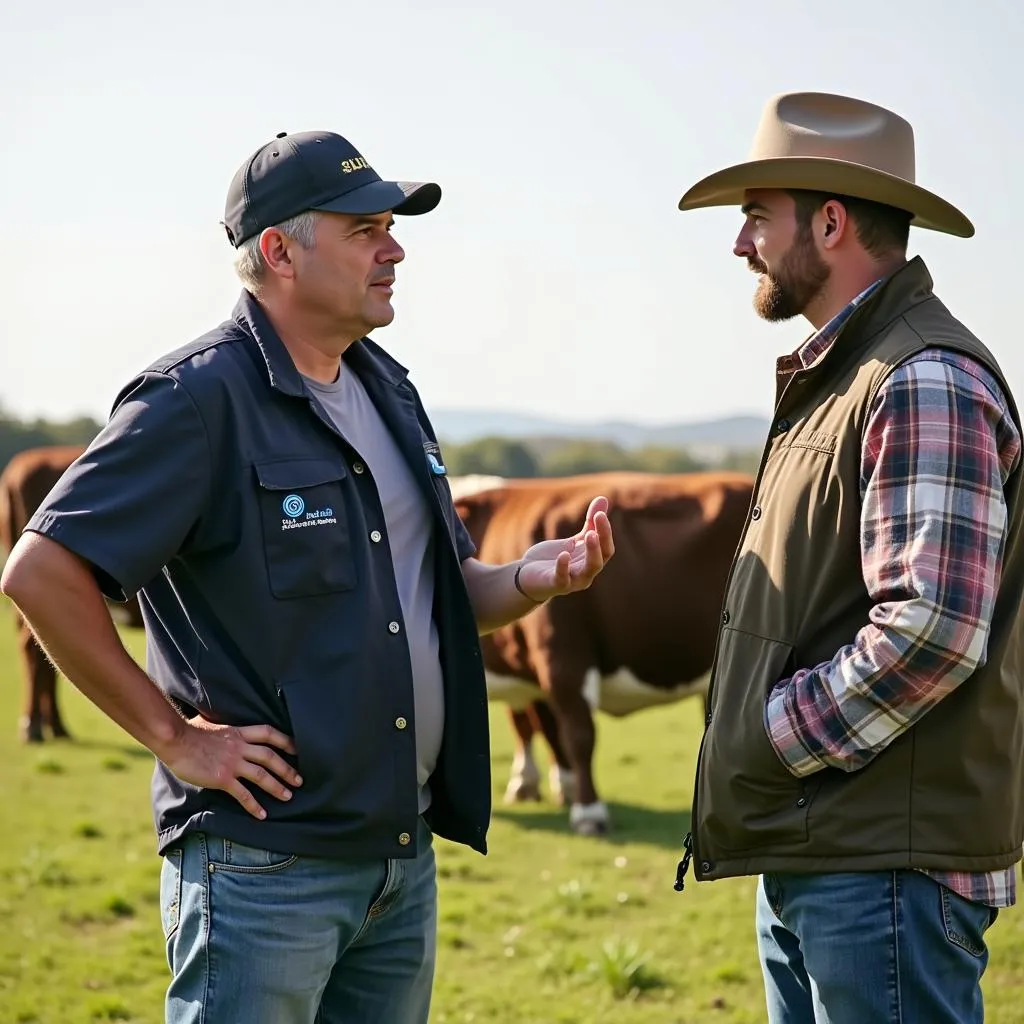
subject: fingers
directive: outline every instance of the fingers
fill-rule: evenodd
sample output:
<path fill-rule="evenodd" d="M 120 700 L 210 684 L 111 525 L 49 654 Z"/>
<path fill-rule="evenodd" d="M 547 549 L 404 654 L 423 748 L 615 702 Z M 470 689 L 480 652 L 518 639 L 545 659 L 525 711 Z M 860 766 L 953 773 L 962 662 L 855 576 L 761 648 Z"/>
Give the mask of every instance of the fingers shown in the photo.
<path fill-rule="evenodd" d="M 250 744 L 270 744 L 289 753 L 295 754 L 296 750 L 292 739 L 266 723 L 261 725 L 243 726 L 238 729 L 239 734 Z"/>
<path fill-rule="evenodd" d="M 587 589 L 603 568 L 606 561 L 605 548 L 605 543 L 600 531 L 592 529 L 586 532 L 583 538 L 583 549 L 581 558 L 579 551 L 574 561 L 575 565 L 570 568 L 567 582 L 572 590 Z M 561 580 L 556 574 L 556 581 L 561 585 Z"/>
<path fill-rule="evenodd" d="M 567 551 L 559 554 L 555 562 L 555 567 L 554 574 L 556 587 L 560 590 L 566 590 L 570 587 L 572 582 L 571 563 L 571 557 Z"/>
<path fill-rule="evenodd" d="M 590 502 L 584 527 L 580 535 L 585 539 L 590 531 L 595 531 L 599 539 L 602 558 L 606 560 L 614 555 L 614 545 L 610 521 L 608 517 L 609 501 L 605 496 L 597 496 Z"/>
<path fill-rule="evenodd" d="M 249 744 L 241 751 L 241 762 L 227 791 L 234 795 L 248 812 L 261 819 L 266 818 L 266 811 L 239 780 L 244 777 L 272 796 L 283 801 L 291 800 L 292 792 L 281 780 L 288 780 L 294 787 L 302 784 L 302 777 L 269 747 Z M 271 727 L 257 726 L 248 728 L 261 731 Z M 246 730 L 239 729 L 240 735 Z"/>
<path fill-rule="evenodd" d="M 598 495 L 593 498 L 589 504 L 586 518 L 588 522 L 592 522 L 595 515 L 599 512 L 607 512 L 609 505 L 608 498 L 602 495 Z"/>
<path fill-rule="evenodd" d="M 236 799 L 243 807 L 249 813 L 254 817 L 263 820 L 266 816 L 266 811 L 256 800 L 254 796 L 242 785 L 240 781 L 236 778 L 226 787 L 226 791 Z"/>
<path fill-rule="evenodd" d="M 595 527 L 596 517 L 600 514 L 606 515 L 608 510 L 609 504 L 608 499 L 604 496 L 597 496 L 591 500 L 585 519 L 584 527 L 582 533 Z"/>
<path fill-rule="evenodd" d="M 615 549 L 611 525 L 606 513 L 601 513 L 595 517 L 595 527 L 599 542 L 602 557 L 606 561 L 613 556 Z"/>
<path fill-rule="evenodd" d="M 238 775 L 248 779 L 265 791 L 278 799 L 286 801 L 291 799 L 292 793 L 278 778 L 299 779 L 298 774 L 265 748 L 251 748 L 238 770 Z M 271 771 L 260 762 L 279 762 L 284 770 Z"/>

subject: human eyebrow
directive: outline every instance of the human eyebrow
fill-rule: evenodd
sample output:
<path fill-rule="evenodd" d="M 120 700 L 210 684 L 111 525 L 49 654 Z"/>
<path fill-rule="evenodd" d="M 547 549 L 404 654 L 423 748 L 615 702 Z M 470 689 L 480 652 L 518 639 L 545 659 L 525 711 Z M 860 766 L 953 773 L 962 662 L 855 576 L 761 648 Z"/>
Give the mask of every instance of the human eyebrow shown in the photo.
<path fill-rule="evenodd" d="M 389 217 L 386 223 L 382 223 L 378 216 L 368 215 L 366 216 L 357 217 L 351 225 L 351 230 L 358 230 L 365 227 L 384 227 L 389 230 L 395 225 L 395 221 L 393 217 Z"/>

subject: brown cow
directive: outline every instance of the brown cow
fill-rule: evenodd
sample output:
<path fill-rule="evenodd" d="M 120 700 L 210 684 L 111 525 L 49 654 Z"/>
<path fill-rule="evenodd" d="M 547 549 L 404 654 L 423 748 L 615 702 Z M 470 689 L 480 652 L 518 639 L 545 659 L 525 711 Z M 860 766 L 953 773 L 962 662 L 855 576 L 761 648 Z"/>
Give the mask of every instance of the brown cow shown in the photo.
<path fill-rule="evenodd" d="M 608 811 L 597 795 L 592 766 L 595 741 L 594 709 L 618 716 L 706 692 L 728 572 L 750 505 L 754 481 L 749 475 L 722 471 L 678 475 L 614 472 L 571 477 L 486 481 L 481 491 L 455 477 L 451 482 L 457 508 L 485 563 L 513 562 L 530 544 L 576 532 L 594 495 L 607 495 L 616 553 L 588 590 L 557 599 L 481 639 L 489 698 L 509 703 L 519 741 L 506 800 L 536 795 L 539 777 L 529 749 L 534 729 L 544 732 L 556 761 L 551 778 L 554 793 L 571 787 L 570 825 L 575 832 L 598 835 L 610 826 Z"/>
<path fill-rule="evenodd" d="M 80 446 L 52 446 L 27 449 L 15 455 L 0 474 L 0 545 L 9 553 L 31 516 L 64 472 L 86 450 Z M 25 705 L 19 724 L 22 739 L 28 742 L 41 742 L 44 738 L 44 728 L 48 727 L 53 738 L 70 738 L 60 715 L 56 691 L 56 671 L 35 640 L 27 625 L 15 609 L 19 648 L 23 664 Z M 114 617 L 132 627 L 141 628 L 143 624 L 138 601 L 133 597 L 129 602 L 115 606 Z"/>

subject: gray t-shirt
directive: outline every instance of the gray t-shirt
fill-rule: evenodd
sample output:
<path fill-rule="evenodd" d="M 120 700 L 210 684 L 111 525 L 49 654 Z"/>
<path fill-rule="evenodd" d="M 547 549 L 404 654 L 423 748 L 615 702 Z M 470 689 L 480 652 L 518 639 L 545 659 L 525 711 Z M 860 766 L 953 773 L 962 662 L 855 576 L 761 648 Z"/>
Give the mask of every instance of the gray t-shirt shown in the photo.
<path fill-rule="evenodd" d="M 327 385 L 303 376 L 306 385 L 316 395 L 340 432 L 355 449 L 369 469 L 378 490 L 388 532 L 382 543 L 389 543 L 411 660 L 414 689 L 415 730 L 420 813 L 424 813 L 430 802 L 428 780 L 435 767 L 441 743 L 444 719 L 444 697 L 437 628 L 433 619 L 434 577 L 434 529 L 430 510 L 397 445 L 355 373 L 343 364 L 338 380 Z"/>

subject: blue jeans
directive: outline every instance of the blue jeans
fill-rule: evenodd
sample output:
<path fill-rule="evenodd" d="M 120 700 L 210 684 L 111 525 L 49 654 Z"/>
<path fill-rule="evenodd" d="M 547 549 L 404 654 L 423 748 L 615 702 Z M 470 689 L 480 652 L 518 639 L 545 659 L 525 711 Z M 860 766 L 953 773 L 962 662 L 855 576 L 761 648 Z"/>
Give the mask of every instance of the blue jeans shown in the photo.
<path fill-rule="evenodd" d="M 160 885 L 160 903 L 168 960 L 173 976 L 166 995 L 166 1024 L 427 1024 L 436 953 L 436 870 L 431 833 L 420 821 L 422 851 L 417 858 L 360 863 L 299 857 L 265 851 L 199 833 L 190 834 L 164 854 Z"/>
<path fill-rule="evenodd" d="M 758 945 L 765 985 L 769 1024 L 981 1024 L 984 1017 L 980 982 L 989 958 L 984 935 L 997 916 L 996 909 L 970 902 L 918 871 L 824 874 L 765 874 L 758 882 L 756 921 Z"/>

